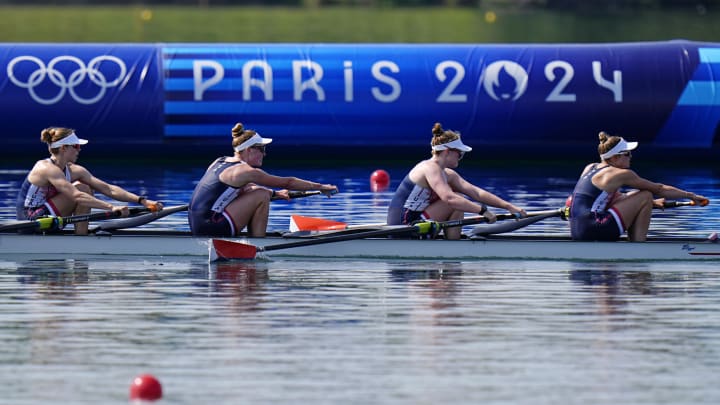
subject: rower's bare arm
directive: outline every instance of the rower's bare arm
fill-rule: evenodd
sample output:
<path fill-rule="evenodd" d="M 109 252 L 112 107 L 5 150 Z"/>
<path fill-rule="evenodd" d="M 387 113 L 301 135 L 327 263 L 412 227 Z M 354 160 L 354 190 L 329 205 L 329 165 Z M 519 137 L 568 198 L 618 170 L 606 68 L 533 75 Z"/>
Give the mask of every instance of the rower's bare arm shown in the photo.
<path fill-rule="evenodd" d="M 294 177 L 287 177 L 281 178 L 285 182 L 283 186 L 279 186 L 287 189 L 294 190 L 306 191 L 317 190 L 324 192 L 330 193 L 334 193 L 338 191 L 337 186 L 330 184 L 323 184 L 307 180 L 301 179 Z"/>
<path fill-rule="evenodd" d="M 77 205 L 105 210 L 111 210 L 115 208 L 112 204 L 102 201 L 87 193 L 81 191 L 63 177 L 59 179 L 51 179 L 50 182 L 61 194 L 70 196 Z"/>
<path fill-rule="evenodd" d="M 129 192 L 118 186 L 107 183 L 104 181 L 95 177 L 88 172 L 81 181 L 90 186 L 93 190 L 117 201 L 132 202 L 137 202 L 139 196 Z"/>
<path fill-rule="evenodd" d="M 79 177 L 78 181 L 88 185 L 95 191 L 117 201 L 140 204 L 155 211 L 162 209 L 162 203 L 144 198 L 141 200 L 140 196 L 134 193 L 128 191 L 116 185 L 110 184 L 94 176 L 88 171 L 82 167 L 78 168 L 75 164 L 73 169 Z M 87 197 L 81 197 L 84 205 L 89 206 L 93 208 L 97 208 L 109 210 L 118 210 L 122 212 L 122 217 L 127 216 L 129 212 L 125 206 L 109 204 L 90 195 L 80 192 L 86 196 L 90 196 L 95 203 L 88 201 Z M 98 206 L 97 202 L 101 202 L 102 206 Z"/>
<path fill-rule="evenodd" d="M 329 184 L 323 184 L 294 177 L 284 177 L 272 175 L 266 172 L 261 169 L 255 168 L 250 169 L 244 168 L 237 170 L 232 168 L 225 171 L 221 174 L 221 181 L 235 187 L 240 187 L 249 183 L 253 183 L 268 187 L 290 190 L 308 191 L 313 190 L 319 190 L 324 192 L 333 193 L 337 192 L 337 186 Z"/>
<path fill-rule="evenodd" d="M 625 185 L 640 190 L 648 190 L 655 196 L 672 199 L 689 199 L 701 203 L 708 201 L 706 197 L 669 185 L 658 183 L 642 178 L 632 171 L 628 171 L 627 178 Z"/>
<path fill-rule="evenodd" d="M 461 178 L 457 173 L 449 169 L 446 169 L 443 176 L 443 170 L 428 170 L 426 173 L 426 178 L 429 185 L 439 198 L 455 210 L 473 213 L 478 213 L 485 211 L 481 205 L 465 198 L 464 195 L 468 195 L 463 190 L 463 188 L 459 182 Z"/>
<path fill-rule="evenodd" d="M 90 195 L 79 190 L 71 183 L 66 178 L 64 172 L 55 166 L 46 165 L 42 169 L 43 174 L 47 180 L 59 193 L 72 199 L 77 204 L 92 208 L 105 209 L 107 210 L 112 209 L 112 205 L 97 199 Z"/>
<path fill-rule="evenodd" d="M 520 208 L 490 192 L 469 182 L 456 173 L 453 173 L 453 176 L 449 176 L 448 178 L 453 188 L 475 201 L 494 207 L 504 209 L 514 214 L 518 214 L 523 217 L 527 215 L 524 209 Z"/>

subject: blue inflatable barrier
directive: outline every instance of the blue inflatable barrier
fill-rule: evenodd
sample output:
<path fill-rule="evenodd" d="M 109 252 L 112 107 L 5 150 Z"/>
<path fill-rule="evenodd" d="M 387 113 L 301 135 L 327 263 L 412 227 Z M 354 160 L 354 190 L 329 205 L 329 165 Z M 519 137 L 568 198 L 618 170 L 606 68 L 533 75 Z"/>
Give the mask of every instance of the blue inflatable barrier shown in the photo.
<path fill-rule="evenodd" d="M 720 114 L 720 44 L 674 41 L 666 42 L 602 44 L 430 45 L 364 44 L 0 44 L 0 61 L 4 75 L 0 80 L 0 105 L 3 111 L 5 152 L 38 152 L 40 130 L 51 125 L 73 127 L 99 151 L 133 150 L 137 154 L 154 155 L 159 146 L 174 154 L 194 154 L 201 148 L 214 148 L 216 153 L 229 153 L 231 127 L 238 121 L 277 141 L 272 148 L 396 148 L 429 148 L 432 124 L 439 121 L 448 129 L 460 130 L 467 145 L 499 151 L 510 150 L 531 155 L 540 151 L 579 149 L 593 152 L 600 129 L 642 142 L 647 147 L 707 152 L 717 149 Z"/>

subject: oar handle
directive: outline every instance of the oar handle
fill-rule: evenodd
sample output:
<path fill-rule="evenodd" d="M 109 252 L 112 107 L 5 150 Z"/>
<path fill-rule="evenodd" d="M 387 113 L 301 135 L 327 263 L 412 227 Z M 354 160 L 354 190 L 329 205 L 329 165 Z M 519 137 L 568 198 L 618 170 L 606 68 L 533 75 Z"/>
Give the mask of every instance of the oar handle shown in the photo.
<path fill-rule="evenodd" d="M 663 208 L 673 208 L 685 206 L 706 206 L 710 203 L 708 199 L 704 199 L 699 203 L 694 200 L 686 201 L 664 201 L 663 204 Z"/>
<path fill-rule="evenodd" d="M 323 192 L 321 191 L 289 191 L 288 194 L 291 199 L 303 198 L 323 194 Z M 282 198 L 276 195 L 271 198 L 271 200 L 277 200 L 282 199 Z M 330 194 L 335 194 L 335 192 L 334 192 Z"/>
<path fill-rule="evenodd" d="M 294 199 L 306 197 L 323 194 L 319 191 L 290 191 L 288 194 L 291 199 Z"/>

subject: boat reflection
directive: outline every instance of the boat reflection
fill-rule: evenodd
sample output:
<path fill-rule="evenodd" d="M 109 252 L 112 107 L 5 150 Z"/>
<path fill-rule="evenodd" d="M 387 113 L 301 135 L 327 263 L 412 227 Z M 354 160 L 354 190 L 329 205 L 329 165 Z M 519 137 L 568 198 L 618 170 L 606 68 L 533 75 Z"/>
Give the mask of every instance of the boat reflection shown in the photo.
<path fill-rule="evenodd" d="M 24 261 L 16 262 L 16 267 L 17 281 L 22 284 L 40 284 L 45 288 L 37 289 L 36 292 L 43 295 L 60 295 L 64 296 L 74 294 L 77 286 L 88 282 L 90 265 L 87 260 L 77 259 L 35 259 Z"/>
<path fill-rule="evenodd" d="M 409 304 L 406 315 L 405 323 L 408 333 L 407 337 L 411 343 L 427 347 L 439 347 L 444 345 L 450 330 L 460 327 L 469 321 L 463 317 L 464 309 L 458 299 L 462 291 L 461 285 L 463 277 L 462 263 L 457 262 L 427 263 L 418 262 L 390 266 L 390 277 L 393 299 L 401 299 Z M 422 359 L 417 359 L 419 367 L 429 367 L 438 360 L 433 353 L 427 352 Z"/>
<path fill-rule="evenodd" d="M 647 264 L 639 263 L 629 265 L 620 263 L 599 263 L 590 265 L 583 263 L 574 263 L 569 275 L 569 279 L 581 287 L 585 291 L 593 293 L 597 307 L 597 313 L 609 315 L 621 313 L 623 307 L 627 306 L 628 302 L 627 297 L 639 295 L 653 295 L 657 293 L 653 283 L 653 275 Z"/>
<path fill-rule="evenodd" d="M 214 295 L 228 296 L 232 297 L 232 301 L 231 305 L 241 311 L 257 309 L 262 302 L 264 297 L 263 286 L 269 279 L 269 275 L 267 263 L 251 261 L 227 261 L 225 262 L 214 262 L 208 263 L 208 276 L 211 289 Z"/>
<path fill-rule="evenodd" d="M 442 284 L 437 282 L 443 280 L 447 281 L 458 278 L 462 275 L 462 263 L 458 262 L 438 262 L 429 263 L 418 262 L 395 266 L 390 268 L 390 280 L 394 282 L 429 282 L 429 284 Z"/>

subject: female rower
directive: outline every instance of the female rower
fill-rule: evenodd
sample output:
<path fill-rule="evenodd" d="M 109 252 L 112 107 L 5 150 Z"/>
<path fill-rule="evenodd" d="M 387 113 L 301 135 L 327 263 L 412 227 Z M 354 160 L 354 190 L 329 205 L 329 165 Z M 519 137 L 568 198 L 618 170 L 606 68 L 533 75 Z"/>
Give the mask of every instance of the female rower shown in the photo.
<path fill-rule="evenodd" d="M 415 165 L 396 190 L 390 204 L 387 219 L 387 224 L 410 224 L 419 220 L 428 220 L 445 221 L 462 219 L 466 213 L 478 213 L 486 217 L 489 223 L 495 222 L 496 216 L 487 210 L 487 206 L 503 208 L 520 217 L 528 215 L 524 210 L 483 189 L 472 184 L 461 177 L 455 170 L 465 153 L 473 149 L 462 143 L 459 133 L 443 129 L 440 123 L 436 123 L 432 129 L 432 157 Z M 461 235 L 461 227 L 454 227 L 444 230 L 446 239 L 459 239 Z"/>
<path fill-rule="evenodd" d="M 105 210 L 119 211 L 124 218 L 129 212 L 127 206 L 111 204 L 94 197 L 94 191 L 118 201 L 137 203 L 154 210 L 162 209 L 162 204 L 130 192 L 118 186 L 106 183 L 94 176 L 85 168 L 76 163 L 82 146 L 88 144 L 87 140 L 78 138 L 73 129 L 57 127 L 50 127 L 41 131 L 41 141 L 48 144 L 50 157 L 36 162 L 24 181 L 16 203 L 17 215 L 18 220 L 31 220 L 45 216 L 62 216 L 87 214 L 94 208 Z M 75 234 L 84 235 L 88 234 L 88 222 L 74 223 Z"/>
<path fill-rule="evenodd" d="M 290 199 L 288 190 L 318 190 L 329 196 L 339 191 L 335 185 L 317 183 L 293 177 L 280 177 L 268 174 L 261 169 L 267 146 L 273 139 L 261 137 L 255 130 L 244 129 L 242 123 L 237 123 L 232 130 L 232 146 L 235 154 L 230 157 L 220 157 L 211 164 L 195 188 L 190 202 L 188 218 L 191 230 L 194 235 L 216 236 L 235 236 L 247 226 L 251 237 L 265 237 L 269 214 L 271 197 Z M 282 188 L 277 191 L 271 188 Z"/>
<path fill-rule="evenodd" d="M 653 207 L 663 207 L 664 198 L 680 199 L 686 198 L 702 205 L 708 204 L 708 198 L 667 185 L 653 182 L 638 176 L 630 167 L 632 151 L 638 146 L 638 142 L 627 142 L 622 137 L 612 136 L 600 131 L 598 151 L 602 162 L 588 164 L 583 171 L 574 189 L 570 205 L 570 215 L 571 237 L 576 240 L 594 240 L 613 241 L 618 239 L 627 229 L 629 241 L 645 241 L 650 223 Z M 630 187 L 636 190 L 625 193 L 620 192 L 621 187 Z M 663 198 L 654 200 L 655 195 Z"/>

